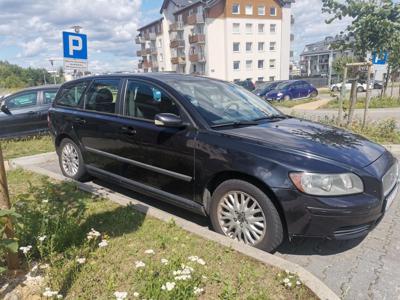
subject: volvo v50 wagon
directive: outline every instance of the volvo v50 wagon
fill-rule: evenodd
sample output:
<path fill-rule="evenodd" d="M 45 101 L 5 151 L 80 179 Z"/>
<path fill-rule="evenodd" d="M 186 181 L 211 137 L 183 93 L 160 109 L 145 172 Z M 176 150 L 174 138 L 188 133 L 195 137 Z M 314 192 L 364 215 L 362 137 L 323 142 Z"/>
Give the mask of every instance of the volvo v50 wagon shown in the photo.
<path fill-rule="evenodd" d="M 271 252 L 285 239 L 298 236 L 346 239 L 364 236 L 379 222 L 395 199 L 399 188 L 399 163 L 384 147 L 340 129 L 286 116 L 257 96 L 232 83 L 200 77 L 174 74 L 155 74 L 113 75 L 85 78 L 65 83 L 58 92 L 53 106 L 49 112 L 49 125 L 54 137 L 61 169 L 65 176 L 82 181 L 92 175 L 152 196 L 194 212 L 209 216 L 215 231 L 234 239 Z"/>

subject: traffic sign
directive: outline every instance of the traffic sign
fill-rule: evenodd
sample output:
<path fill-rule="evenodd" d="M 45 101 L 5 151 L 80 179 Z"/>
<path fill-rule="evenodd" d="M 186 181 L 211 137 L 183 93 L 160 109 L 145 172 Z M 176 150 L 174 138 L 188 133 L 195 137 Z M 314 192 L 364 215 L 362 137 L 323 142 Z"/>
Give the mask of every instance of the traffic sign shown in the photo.
<path fill-rule="evenodd" d="M 87 36 L 84 34 L 75 33 L 67 32 L 63 32 L 63 42 L 64 58 L 79 59 L 87 59 Z"/>
<path fill-rule="evenodd" d="M 83 60 L 73 59 L 64 58 L 64 69 L 65 71 L 69 71 L 84 72 L 88 70 L 88 64 L 87 60 Z"/>
<path fill-rule="evenodd" d="M 378 53 L 377 52 L 373 52 L 372 55 L 372 63 L 376 65 L 385 65 L 387 63 L 388 57 L 388 52 L 386 51 L 382 51 Z"/>

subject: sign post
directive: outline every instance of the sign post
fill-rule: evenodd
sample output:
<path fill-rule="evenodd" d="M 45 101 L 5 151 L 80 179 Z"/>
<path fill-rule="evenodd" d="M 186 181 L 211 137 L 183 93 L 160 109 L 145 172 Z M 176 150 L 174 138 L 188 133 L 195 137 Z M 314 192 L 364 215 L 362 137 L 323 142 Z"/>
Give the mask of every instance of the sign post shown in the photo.
<path fill-rule="evenodd" d="M 86 72 L 88 69 L 88 64 L 87 57 L 88 59 L 87 46 L 87 36 L 84 34 L 68 32 L 63 32 L 63 52 L 64 70 L 68 72 L 69 71 L 74 73 L 81 72 Z"/>

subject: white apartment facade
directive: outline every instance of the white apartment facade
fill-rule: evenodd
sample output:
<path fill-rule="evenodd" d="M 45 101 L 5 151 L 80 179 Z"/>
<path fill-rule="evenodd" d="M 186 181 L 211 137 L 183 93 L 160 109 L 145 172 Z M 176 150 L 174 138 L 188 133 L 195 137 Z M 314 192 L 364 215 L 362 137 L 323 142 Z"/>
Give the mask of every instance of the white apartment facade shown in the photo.
<path fill-rule="evenodd" d="M 140 28 L 135 42 L 141 45 L 141 49 L 136 54 L 142 58 L 137 68 L 142 72 L 156 72 L 169 71 L 187 74 L 197 74 L 230 81 L 250 79 L 254 81 L 268 81 L 289 79 L 291 12 L 290 14 L 292 0 L 211 0 L 207 1 L 181 0 L 169 1 L 165 0 L 161 9 L 162 18 Z"/>

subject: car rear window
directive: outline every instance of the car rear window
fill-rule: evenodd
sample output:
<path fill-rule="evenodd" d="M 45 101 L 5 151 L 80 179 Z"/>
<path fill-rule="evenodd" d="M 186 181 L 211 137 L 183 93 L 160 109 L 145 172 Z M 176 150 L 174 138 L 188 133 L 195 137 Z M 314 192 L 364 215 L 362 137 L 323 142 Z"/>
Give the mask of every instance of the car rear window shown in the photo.
<path fill-rule="evenodd" d="M 47 90 L 49 91 L 44 91 L 43 94 L 43 104 L 48 104 L 52 103 L 55 98 L 56 94 L 57 94 L 57 90 Z"/>
<path fill-rule="evenodd" d="M 57 94 L 56 104 L 58 105 L 72 107 L 83 107 L 83 105 L 82 96 L 88 84 L 89 83 L 85 81 L 74 84 L 66 86 L 61 88 L 58 95 Z"/>

